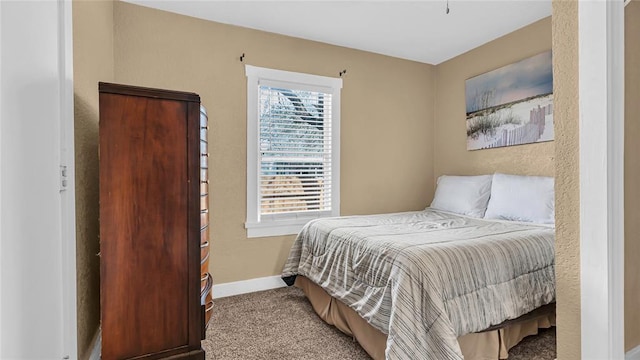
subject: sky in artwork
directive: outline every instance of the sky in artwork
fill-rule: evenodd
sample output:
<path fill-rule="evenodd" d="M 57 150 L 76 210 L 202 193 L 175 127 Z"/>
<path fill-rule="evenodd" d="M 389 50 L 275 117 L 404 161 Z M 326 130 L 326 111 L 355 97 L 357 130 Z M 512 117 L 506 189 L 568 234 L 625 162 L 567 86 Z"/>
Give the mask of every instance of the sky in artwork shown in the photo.
<path fill-rule="evenodd" d="M 466 110 L 467 114 L 486 108 L 500 105 L 528 98 L 534 96 L 553 93 L 552 66 L 552 54 L 550 50 L 545 52 L 466 80 Z"/>

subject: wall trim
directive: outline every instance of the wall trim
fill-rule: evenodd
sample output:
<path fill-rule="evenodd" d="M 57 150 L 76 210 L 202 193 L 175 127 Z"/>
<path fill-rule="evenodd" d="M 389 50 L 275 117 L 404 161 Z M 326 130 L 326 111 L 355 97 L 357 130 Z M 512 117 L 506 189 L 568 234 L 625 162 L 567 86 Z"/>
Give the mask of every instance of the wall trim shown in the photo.
<path fill-rule="evenodd" d="M 640 345 L 632 349 L 626 353 L 625 360 L 640 360 Z"/>
<path fill-rule="evenodd" d="M 342 78 L 336 78 L 304 73 L 285 71 L 245 65 L 245 74 L 247 78 L 247 193 L 246 201 L 247 211 L 245 226 L 248 238 L 297 234 L 308 221 L 323 217 L 334 217 L 340 215 L 340 105 L 341 91 L 343 84 Z M 261 193 L 259 177 L 260 169 L 261 153 L 258 148 L 260 143 L 259 98 L 259 90 L 262 85 L 313 91 L 318 91 L 331 94 L 332 109 L 331 114 L 331 163 L 330 168 L 331 194 L 331 209 L 300 213 L 276 214 L 262 215 L 260 209 Z"/>
<path fill-rule="evenodd" d="M 88 360 L 100 360 L 101 358 L 101 329 L 99 326 L 92 342 L 91 354 L 90 352 Z"/>
<path fill-rule="evenodd" d="M 237 295 L 285 287 L 286 285 L 279 275 L 266 277 L 256 278 L 247 280 L 218 284 L 213 286 L 213 297 L 214 299 Z"/>
<path fill-rule="evenodd" d="M 622 1 L 593 1 L 585 0 L 578 3 L 579 39 L 579 84 L 580 200 L 580 234 L 581 352 L 584 359 L 621 359 L 625 358 L 624 347 L 624 6 Z"/>

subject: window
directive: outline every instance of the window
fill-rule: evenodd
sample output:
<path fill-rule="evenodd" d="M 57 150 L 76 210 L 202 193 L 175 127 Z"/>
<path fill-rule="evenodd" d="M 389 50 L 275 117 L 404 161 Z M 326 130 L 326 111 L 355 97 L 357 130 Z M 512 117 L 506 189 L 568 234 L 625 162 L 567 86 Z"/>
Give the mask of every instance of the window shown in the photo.
<path fill-rule="evenodd" d="M 341 79 L 255 67 L 246 65 L 248 95 L 247 100 L 247 219 L 245 226 L 249 237 L 272 236 L 290 234 L 295 234 L 311 219 L 339 215 L 339 132 Z"/>

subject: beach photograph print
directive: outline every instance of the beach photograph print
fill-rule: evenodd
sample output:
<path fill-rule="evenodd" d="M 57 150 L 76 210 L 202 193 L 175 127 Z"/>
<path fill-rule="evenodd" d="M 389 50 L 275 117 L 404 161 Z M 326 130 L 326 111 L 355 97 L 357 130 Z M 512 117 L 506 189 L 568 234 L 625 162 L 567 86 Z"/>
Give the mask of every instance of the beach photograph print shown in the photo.
<path fill-rule="evenodd" d="M 545 52 L 520 61 L 468 79 L 465 84 L 466 108 L 467 150 L 475 150 L 549 141 L 554 140 L 553 113 L 552 51 Z"/>

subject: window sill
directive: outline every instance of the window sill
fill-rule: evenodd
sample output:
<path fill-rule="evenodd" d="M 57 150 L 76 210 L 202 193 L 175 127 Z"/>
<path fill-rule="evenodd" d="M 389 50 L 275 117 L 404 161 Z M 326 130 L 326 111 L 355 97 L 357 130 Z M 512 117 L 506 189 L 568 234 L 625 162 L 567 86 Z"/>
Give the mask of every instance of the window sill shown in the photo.
<path fill-rule="evenodd" d="M 253 223 L 245 222 L 245 227 L 247 230 L 247 238 L 266 237 L 288 235 L 297 235 L 308 221 L 318 218 L 316 217 L 297 219 L 287 220 L 276 220 Z"/>
<path fill-rule="evenodd" d="M 265 223 L 252 223 L 254 224 L 245 223 L 244 226 L 247 230 L 247 237 L 251 238 L 272 236 L 291 235 L 297 235 L 305 224 L 312 219 L 298 220 L 294 223 L 290 222 L 281 225 L 279 221 L 273 221 Z"/>

